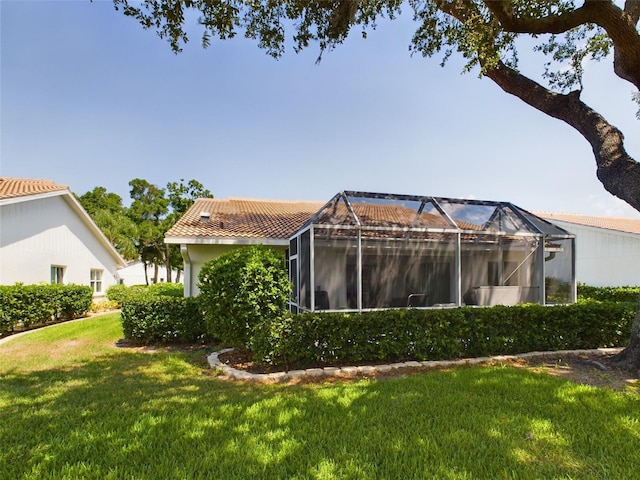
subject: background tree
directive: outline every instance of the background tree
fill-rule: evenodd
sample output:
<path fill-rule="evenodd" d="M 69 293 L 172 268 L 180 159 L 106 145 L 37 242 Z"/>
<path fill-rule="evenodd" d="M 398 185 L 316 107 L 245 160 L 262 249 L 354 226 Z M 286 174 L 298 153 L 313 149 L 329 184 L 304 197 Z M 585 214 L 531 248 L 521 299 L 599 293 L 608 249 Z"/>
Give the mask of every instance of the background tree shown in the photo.
<path fill-rule="evenodd" d="M 168 200 L 172 211 L 171 216 L 178 218 L 184 214 L 192 205 L 197 198 L 214 198 L 209 190 L 205 188 L 203 184 L 194 179 L 189 180 L 185 185 L 183 178 L 178 182 L 170 182 L 167 184 Z"/>
<path fill-rule="evenodd" d="M 123 206 L 122 199 L 119 195 L 109 192 L 104 187 L 98 186 L 92 190 L 80 196 L 75 195 L 83 207 L 119 253 L 127 260 L 132 260 L 138 258 L 138 250 L 136 244 L 136 240 L 138 237 L 138 230 L 136 225 L 127 215 L 127 209 Z"/>
<path fill-rule="evenodd" d="M 640 0 L 586 0 L 579 2 L 572 0 L 407 0 L 417 25 L 409 50 L 429 57 L 442 51 L 444 55 L 443 64 L 456 51 L 466 59 L 466 72 L 476 68 L 506 92 L 516 96 L 534 108 L 568 124 L 587 140 L 593 149 L 598 177 L 605 189 L 640 211 L 640 165 L 625 151 L 623 133 L 580 99 L 585 61 L 611 59 L 614 74 L 633 85 L 632 98 L 640 103 L 640 34 L 638 28 L 640 16 Z M 357 1 L 353 0 L 275 0 L 267 2 L 240 0 L 211 2 L 207 0 L 143 0 L 132 5 L 128 0 L 113 0 L 116 8 L 137 19 L 144 28 L 155 29 L 160 37 L 167 39 L 175 53 L 189 40 L 185 27 L 185 11 L 191 9 L 197 11 L 203 31 L 202 44 L 207 48 L 214 37 L 223 40 L 232 38 L 241 30 L 247 38 L 253 39 L 270 55 L 278 59 L 285 51 L 286 31 L 291 30 L 294 50 L 299 51 L 314 43 L 319 47 L 320 55 L 342 43 L 353 27 L 358 26 L 364 37 L 382 17 L 394 18 L 401 13 L 402 0 Z M 544 55 L 544 86 L 525 75 L 518 69 L 518 42 L 523 37 L 538 43 L 534 50 Z M 626 368 L 640 369 L 640 310 L 628 347 L 619 359 Z"/>
<path fill-rule="evenodd" d="M 92 190 L 80 196 L 74 194 L 88 214 L 93 217 L 96 212 L 100 210 L 105 210 L 114 213 L 122 213 L 125 209 L 122 202 L 122 199 L 117 193 L 107 192 L 106 188 L 101 186 L 97 186 Z"/>
<path fill-rule="evenodd" d="M 124 212 L 113 213 L 108 210 L 103 209 L 95 212 L 92 218 L 110 242 L 123 257 L 127 260 L 134 260 L 138 258 L 138 251 L 136 243 L 139 233 L 137 226 Z"/>
<path fill-rule="evenodd" d="M 148 285 L 147 265 L 154 265 L 153 284 L 158 282 L 159 264 L 167 265 L 168 261 L 164 254 L 164 220 L 169 211 L 169 204 L 165 194 L 165 190 L 156 186 L 145 180 L 137 178 L 129 181 L 130 195 L 132 202 L 128 210 L 128 216 L 138 227 L 139 234 L 138 239 L 138 251 L 145 268 L 145 280 Z M 167 281 L 172 282 L 171 269 L 170 263 L 167 269 Z"/>
<path fill-rule="evenodd" d="M 187 182 L 183 179 L 178 182 L 168 182 L 166 190 L 143 179 L 136 178 L 129 182 L 132 203 L 129 208 L 123 206 L 122 199 L 119 195 L 109 192 L 103 187 L 99 186 L 84 194 L 76 197 L 104 234 L 126 260 L 140 259 L 144 264 L 146 284 L 150 283 L 147 267 L 152 265 L 153 269 L 152 283 L 158 283 L 160 266 L 166 268 L 167 282 L 173 282 L 173 270 L 177 270 L 176 282 L 180 282 L 180 275 L 183 270 L 183 261 L 178 245 L 165 244 L 164 235 L 187 210 L 197 198 L 214 196 L 199 181 L 192 179 Z"/>
<path fill-rule="evenodd" d="M 164 233 L 170 229 L 178 220 L 193 204 L 197 198 L 213 198 L 213 194 L 198 181 L 194 179 L 189 180 L 186 184 L 183 178 L 178 182 L 169 182 L 166 187 L 168 194 L 168 199 L 171 212 L 166 218 L 164 224 Z M 177 275 L 176 282 L 179 282 L 181 273 L 184 269 L 184 262 L 178 245 L 172 244 L 165 244 L 165 255 L 171 266 L 177 270 Z"/>

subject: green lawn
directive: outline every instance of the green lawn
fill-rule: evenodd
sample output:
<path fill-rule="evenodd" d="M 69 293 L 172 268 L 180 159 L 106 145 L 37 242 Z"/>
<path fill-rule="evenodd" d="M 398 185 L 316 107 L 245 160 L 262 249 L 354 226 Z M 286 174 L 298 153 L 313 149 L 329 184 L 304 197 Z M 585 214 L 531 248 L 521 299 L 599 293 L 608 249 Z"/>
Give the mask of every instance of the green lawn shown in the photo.
<path fill-rule="evenodd" d="M 380 381 L 370 380 L 314 385 L 269 385 L 232 383 L 213 377 L 196 356 L 190 354 L 137 352 L 113 346 L 122 335 L 118 313 L 40 330 L 0 345 L 0 479 L 283 479 L 417 479 L 586 478 L 619 479 L 640 478 L 640 396 L 572 384 L 561 379 L 510 367 L 473 367 Z"/>

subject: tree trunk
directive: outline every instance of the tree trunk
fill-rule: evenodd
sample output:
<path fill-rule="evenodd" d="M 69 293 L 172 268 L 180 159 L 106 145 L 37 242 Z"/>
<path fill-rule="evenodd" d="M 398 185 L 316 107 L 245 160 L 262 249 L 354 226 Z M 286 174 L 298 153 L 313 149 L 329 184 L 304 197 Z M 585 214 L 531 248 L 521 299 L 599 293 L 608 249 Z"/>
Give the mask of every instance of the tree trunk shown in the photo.
<path fill-rule="evenodd" d="M 146 261 L 144 261 L 143 264 L 144 267 L 145 283 L 148 287 L 149 284 L 149 281 L 147 267 L 148 265 Z"/>
<path fill-rule="evenodd" d="M 175 281 L 176 283 L 180 283 L 181 272 L 182 271 L 178 269 L 176 275 L 176 279 Z"/>
<path fill-rule="evenodd" d="M 606 190 L 625 201 L 640 212 L 640 164 L 625 151 L 623 134 L 615 127 L 607 122 L 602 116 L 580 100 L 580 92 L 572 92 L 565 95 L 552 92 L 525 76 L 501 63 L 494 69 L 487 71 L 486 75 L 506 92 L 516 96 L 539 111 L 563 121 L 578 131 L 592 146 L 597 167 L 597 175 Z M 628 346 L 616 357 L 617 365 L 621 368 L 634 371 L 640 370 L 640 299 Z"/>
<path fill-rule="evenodd" d="M 613 362 L 616 367 L 626 370 L 637 372 L 638 376 L 640 376 L 640 296 L 639 298 L 634 323 L 633 325 L 629 342 L 625 349 L 615 357 Z"/>
<path fill-rule="evenodd" d="M 627 153 L 624 147 L 624 137 L 621 131 L 609 123 L 598 113 L 580 100 L 580 91 L 575 91 L 565 95 L 552 92 L 525 76 L 503 64 L 499 64 L 495 69 L 486 72 L 486 76 L 490 78 L 506 92 L 516 96 L 531 106 L 548 115 L 563 121 L 578 131 L 592 146 L 597 167 L 597 175 L 606 190 L 640 211 L 640 164 Z"/>

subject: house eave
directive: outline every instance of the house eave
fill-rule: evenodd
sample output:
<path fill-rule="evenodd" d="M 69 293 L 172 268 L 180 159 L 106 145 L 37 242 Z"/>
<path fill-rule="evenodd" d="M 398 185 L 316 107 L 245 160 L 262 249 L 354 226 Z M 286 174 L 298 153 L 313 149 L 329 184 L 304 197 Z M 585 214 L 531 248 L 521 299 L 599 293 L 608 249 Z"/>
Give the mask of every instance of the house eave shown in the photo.
<path fill-rule="evenodd" d="M 58 196 L 62 196 L 70 192 L 67 188 L 48 192 L 33 194 L 18 195 L 8 198 L 0 199 L 0 205 L 6 205 L 31 201 L 43 199 Z"/>
<path fill-rule="evenodd" d="M 213 237 L 187 236 L 173 237 L 165 237 L 165 243 L 171 244 L 188 245 L 235 245 L 240 246 L 255 245 L 259 244 L 269 246 L 288 246 L 289 243 L 288 239 L 280 238 L 273 238 L 253 237 L 243 238 L 239 237 L 235 238 L 225 237 Z"/>
<path fill-rule="evenodd" d="M 639 233 L 633 232 L 628 231 L 616 228 L 610 228 L 602 226 L 589 225 L 584 223 L 580 223 L 575 221 L 562 220 L 558 219 L 551 219 L 556 224 L 565 224 L 569 226 L 564 229 L 569 229 L 573 226 L 584 229 L 589 231 L 613 234 L 619 235 L 624 237 L 637 239 L 640 235 Z"/>

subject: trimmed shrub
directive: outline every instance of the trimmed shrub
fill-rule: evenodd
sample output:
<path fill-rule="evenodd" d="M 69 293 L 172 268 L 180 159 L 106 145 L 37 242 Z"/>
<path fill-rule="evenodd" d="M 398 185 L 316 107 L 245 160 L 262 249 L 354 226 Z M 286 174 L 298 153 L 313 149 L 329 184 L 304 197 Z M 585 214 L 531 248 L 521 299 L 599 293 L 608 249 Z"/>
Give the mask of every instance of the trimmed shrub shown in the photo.
<path fill-rule="evenodd" d="M 1 298 L 3 324 L 6 324 L 8 328 L 4 328 L 5 331 L 12 330 L 18 326 L 25 328 L 29 328 L 34 325 L 43 324 L 52 320 L 56 309 L 52 301 L 53 296 L 49 285 L 30 285 L 16 284 L 9 286 L 0 286 Z"/>
<path fill-rule="evenodd" d="M 52 285 L 57 288 L 56 296 L 59 307 L 56 313 L 56 319 L 69 320 L 86 314 L 90 310 L 93 297 L 93 290 L 90 286 L 69 284 L 71 285 Z"/>
<path fill-rule="evenodd" d="M 160 283 L 152 284 L 147 287 L 147 292 L 152 295 L 161 296 L 184 297 L 184 285 L 179 283 L 164 283 Z"/>
<path fill-rule="evenodd" d="M 209 334 L 231 345 L 246 345 L 250 340 L 254 326 L 262 321 L 277 318 L 285 309 L 291 288 L 283 254 L 270 248 L 259 245 L 238 249 L 205 263 L 200 272 L 199 277 L 200 298 Z"/>
<path fill-rule="evenodd" d="M 137 299 L 143 297 L 149 298 L 161 296 L 180 297 L 184 297 L 184 285 L 175 283 L 159 283 L 150 285 L 139 285 L 127 286 L 123 284 L 113 285 L 107 288 L 106 295 L 109 301 L 114 302 L 119 308 L 132 299 Z"/>
<path fill-rule="evenodd" d="M 19 318 L 22 316 L 18 310 L 21 303 L 18 296 L 19 288 L 18 290 L 19 284 L 6 286 L 0 286 L 0 334 L 7 332 L 12 332 L 19 323 Z"/>
<path fill-rule="evenodd" d="M 640 287 L 622 286 L 624 287 L 593 287 L 582 284 L 578 284 L 577 291 L 579 300 L 591 300 L 615 302 L 628 302 L 637 303 L 640 296 Z"/>
<path fill-rule="evenodd" d="M 126 338 L 142 343 L 201 343 L 207 339 L 206 326 L 199 305 L 198 298 L 188 297 L 157 296 L 153 297 L 139 296 L 135 298 L 131 298 L 124 303 L 121 313 L 123 331 Z"/>
<path fill-rule="evenodd" d="M 108 300 L 115 303 L 119 307 L 121 307 L 128 290 L 127 286 L 123 284 L 116 284 L 108 287 L 105 292 L 106 296 Z"/>
<path fill-rule="evenodd" d="M 635 305 L 628 303 L 598 302 L 583 302 L 579 304 L 554 306 L 526 305 L 472 308 L 468 307 L 445 309 L 410 309 L 377 311 L 360 313 L 308 313 L 294 316 L 284 315 L 259 322 L 254 330 L 250 345 L 256 363 L 302 367 L 313 364 L 372 361 L 436 360 L 518 353 L 543 350 L 579 349 L 622 346 L 628 341 L 635 313 Z"/>
<path fill-rule="evenodd" d="M 106 293 L 108 300 L 115 302 L 120 309 L 129 299 L 144 295 L 147 291 L 147 285 L 135 285 L 129 287 L 123 284 L 116 284 L 118 285 L 113 285 L 107 288 Z"/>
<path fill-rule="evenodd" d="M 92 300 L 92 290 L 90 286 L 80 285 L 59 285 L 55 284 L 25 285 L 17 283 L 9 286 L 0 286 L 0 328 L 2 332 L 12 331 L 16 328 L 30 328 L 34 326 L 62 320 L 68 320 L 85 315 L 89 311 Z"/>

